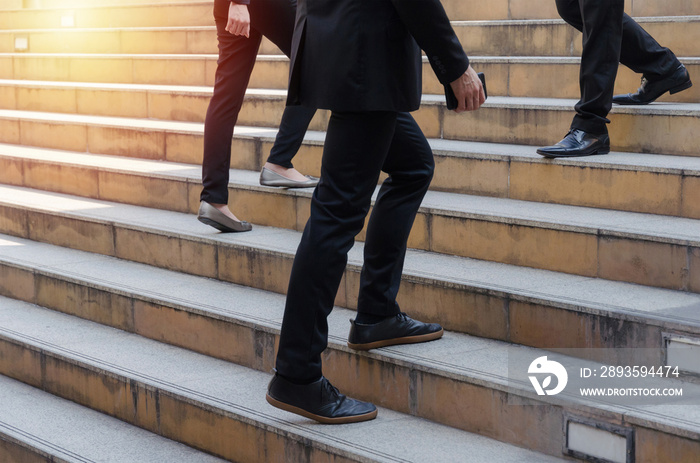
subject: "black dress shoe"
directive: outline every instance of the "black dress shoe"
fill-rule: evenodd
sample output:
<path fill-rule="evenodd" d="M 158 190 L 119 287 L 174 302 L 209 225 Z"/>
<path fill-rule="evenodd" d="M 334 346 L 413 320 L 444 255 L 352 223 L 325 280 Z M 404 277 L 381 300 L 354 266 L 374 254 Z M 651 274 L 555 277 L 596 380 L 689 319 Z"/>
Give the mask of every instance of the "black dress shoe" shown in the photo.
<path fill-rule="evenodd" d="M 367 350 L 392 345 L 418 343 L 439 339 L 443 334 L 443 328 L 438 324 L 429 324 L 414 320 L 402 312 L 395 316 L 374 324 L 361 324 L 351 320 L 351 328 L 348 343 L 349 348 L 360 350 Z"/>
<path fill-rule="evenodd" d="M 641 86 L 635 94 L 617 95 L 613 97 L 613 103 L 620 105 L 643 105 L 651 103 L 667 92 L 674 94 L 692 87 L 692 83 L 687 70 L 682 63 L 671 75 L 654 81 L 649 81 L 646 77 L 642 77 Z"/>
<path fill-rule="evenodd" d="M 269 384 L 266 398 L 268 403 L 277 408 L 312 419 L 324 424 L 344 424 L 371 420 L 377 417 L 377 409 L 373 404 L 356 400 L 343 395 L 324 377 L 312 383 L 305 385 L 295 384 L 276 374 Z"/>
<path fill-rule="evenodd" d="M 591 134 L 578 129 L 571 129 L 567 135 L 558 143 L 552 146 L 537 149 L 537 153 L 543 156 L 552 158 L 557 157 L 572 157 L 593 155 L 600 154 L 606 154 L 610 152 L 610 143 L 608 134 L 598 135 Z"/>

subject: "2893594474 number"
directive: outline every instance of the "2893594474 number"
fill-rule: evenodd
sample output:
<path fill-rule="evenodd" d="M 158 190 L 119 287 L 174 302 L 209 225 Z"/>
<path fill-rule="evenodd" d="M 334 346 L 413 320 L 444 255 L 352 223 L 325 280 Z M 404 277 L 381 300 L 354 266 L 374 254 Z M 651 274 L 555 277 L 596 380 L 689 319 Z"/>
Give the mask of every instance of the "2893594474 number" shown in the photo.
<path fill-rule="evenodd" d="M 679 373 L 678 366 L 601 366 L 601 372 L 600 377 L 607 378 L 634 378 L 657 377 L 679 377 Z"/>

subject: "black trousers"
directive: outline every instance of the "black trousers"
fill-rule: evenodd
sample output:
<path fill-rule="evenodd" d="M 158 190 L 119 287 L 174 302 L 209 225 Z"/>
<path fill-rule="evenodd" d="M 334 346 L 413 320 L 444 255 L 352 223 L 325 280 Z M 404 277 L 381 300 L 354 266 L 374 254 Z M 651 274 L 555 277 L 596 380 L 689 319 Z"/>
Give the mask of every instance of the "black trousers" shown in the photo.
<path fill-rule="evenodd" d="M 228 185 L 233 132 L 255 62 L 262 36 L 267 37 L 289 57 L 296 12 L 296 0 L 254 0 L 248 7 L 251 17 L 251 30 L 249 38 L 233 35 L 225 30 L 230 2 L 226 0 L 215 0 L 214 13 L 217 31 L 219 54 L 215 79 L 214 92 L 207 111 L 204 134 L 204 154 L 202 171 L 203 187 L 200 200 L 222 205 L 228 203 Z M 291 161 L 301 145 L 307 128 L 316 110 L 297 106 L 285 108 L 276 140 L 267 161 L 287 167 L 292 167 Z"/>
<path fill-rule="evenodd" d="M 328 333 L 327 317 L 332 310 L 335 297 L 347 263 L 347 254 L 354 244 L 354 238 L 362 229 L 381 170 L 389 174 L 380 189 L 368 224 L 357 311 L 389 317 L 400 312 L 396 300 L 401 278 L 408 237 L 418 209 L 432 179 L 434 164 L 432 152 L 422 132 L 410 114 L 391 112 L 347 113 L 333 112 L 330 119 L 323 155 L 321 180 L 313 194 L 310 217 L 306 225 L 292 268 L 276 364 L 277 371 L 284 376 L 300 381 L 311 381 L 321 376 L 321 353 L 326 349 Z"/>
<path fill-rule="evenodd" d="M 580 74 L 581 100 L 575 105 L 576 113 L 571 127 L 595 134 L 607 133 L 608 114 L 612 106 L 613 90 L 619 62 L 652 80 L 668 75 L 681 64 L 670 50 L 661 46 L 638 24 L 624 12 L 624 0 L 555 0 L 560 15 L 565 21 L 583 33 L 583 49 Z"/>

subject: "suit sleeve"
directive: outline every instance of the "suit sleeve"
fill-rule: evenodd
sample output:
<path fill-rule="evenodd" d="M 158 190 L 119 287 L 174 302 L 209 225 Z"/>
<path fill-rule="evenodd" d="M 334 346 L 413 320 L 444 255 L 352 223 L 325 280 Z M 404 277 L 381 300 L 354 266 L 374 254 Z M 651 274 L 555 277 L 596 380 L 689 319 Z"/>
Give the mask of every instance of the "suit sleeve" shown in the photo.
<path fill-rule="evenodd" d="M 440 82 L 446 85 L 460 77 L 467 69 L 469 65 L 469 60 L 460 43 L 452 27 L 440 0 L 391 0 L 400 17 L 416 41 L 419 47 L 424 50 L 435 73 Z"/>

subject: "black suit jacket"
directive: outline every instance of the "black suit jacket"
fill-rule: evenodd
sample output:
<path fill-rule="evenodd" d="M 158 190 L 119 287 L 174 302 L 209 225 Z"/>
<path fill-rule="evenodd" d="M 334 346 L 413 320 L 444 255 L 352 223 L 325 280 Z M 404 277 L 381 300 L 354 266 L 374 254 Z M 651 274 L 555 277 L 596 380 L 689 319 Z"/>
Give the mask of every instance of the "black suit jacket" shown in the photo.
<path fill-rule="evenodd" d="M 299 0 L 292 48 L 290 82 L 288 103 L 339 111 L 413 111 L 419 108 L 422 87 L 421 74 L 422 67 L 420 49 L 424 50 L 439 80 L 447 85 L 466 71 L 469 61 L 459 42 L 439 0 Z"/>

